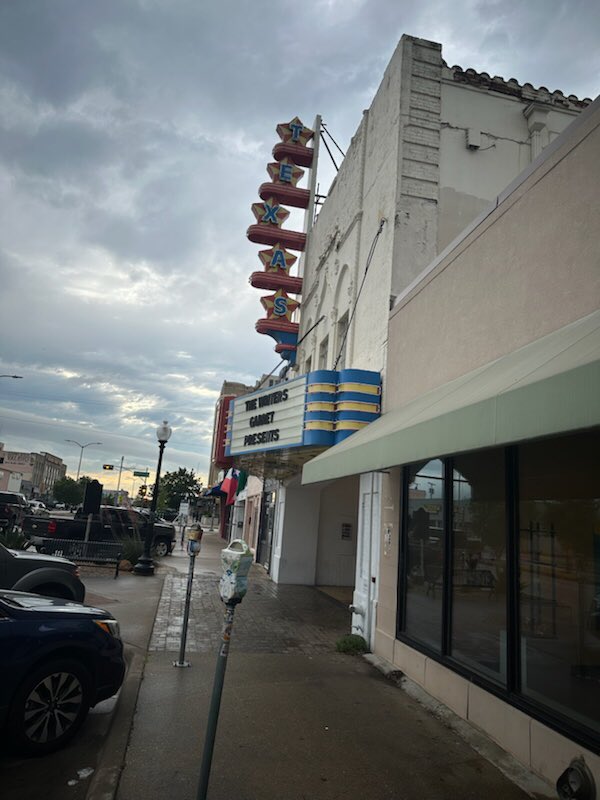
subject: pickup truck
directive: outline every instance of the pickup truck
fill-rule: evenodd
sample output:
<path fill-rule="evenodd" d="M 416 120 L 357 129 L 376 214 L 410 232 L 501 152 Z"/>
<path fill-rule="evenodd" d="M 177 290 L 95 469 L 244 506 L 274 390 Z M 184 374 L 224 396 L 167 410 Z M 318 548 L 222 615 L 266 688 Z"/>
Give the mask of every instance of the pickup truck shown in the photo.
<path fill-rule="evenodd" d="M 85 588 L 78 576 L 78 568 L 74 563 L 64 558 L 30 552 L 19 551 L 6 548 L 0 543 L 0 588 L 24 592 L 31 592 L 45 596 L 62 598 L 79 602 L 83 602 L 85 595 Z"/>
<path fill-rule="evenodd" d="M 31 513 L 28 502 L 22 494 L 14 492 L 0 491 L 0 529 L 11 530 L 15 527 L 21 526 L 26 515 Z"/>
<path fill-rule="evenodd" d="M 92 516 L 88 541 L 120 541 L 132 537 L 138 537 L 143 541 L 151 523 L 150 518 L 135 510 L 102 505 L 98 514 Z M 55 517 L 51 518 L 39 516 L 26 517 L 23 523 L 23 535 L 39 550 L 44 548 L 44 539 L 50 538 L 84 540 L 88 517 L 79 510 L 74 517 Z M 161 557 L 171 553 L 175 542 L 175 527 L 155 517 L 154 525 L 153 548 L 155 555 Z"/>

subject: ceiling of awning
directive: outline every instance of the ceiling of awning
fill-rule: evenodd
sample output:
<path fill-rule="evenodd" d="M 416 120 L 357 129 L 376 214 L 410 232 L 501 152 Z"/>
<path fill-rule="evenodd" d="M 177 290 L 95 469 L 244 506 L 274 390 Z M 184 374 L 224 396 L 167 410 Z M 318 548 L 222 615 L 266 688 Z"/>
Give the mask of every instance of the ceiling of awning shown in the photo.
<path fill-rule="evenodd" d="M 592 427 L 600 424 L 600 312 L 596 312 L 429 392 L 400 408 L 391 410 L 362 430 L 308 462 L 303 469 L 302 482 L 308 484 L 391 467 L 418 460 Z"/>
<path fill-rule="evenodd" d="M 304 464 L 324 451 L 324 447 L 295 447 L 250 454 L 235 455 L 235 467 L 243 469 L 250 474 L 264 478 L 269 478 L 284 481 L 300 473 Z"/>

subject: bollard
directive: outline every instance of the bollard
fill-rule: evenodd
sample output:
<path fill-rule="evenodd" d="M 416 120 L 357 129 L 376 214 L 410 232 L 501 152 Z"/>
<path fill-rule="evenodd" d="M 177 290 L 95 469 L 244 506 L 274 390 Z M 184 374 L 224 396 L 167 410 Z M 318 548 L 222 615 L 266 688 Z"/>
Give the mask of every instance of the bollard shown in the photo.
<path fill-rule="evenodd" d="M 221 556 L 224 571 L 219 586 L 221 598 L 225 604 L 225 615 L 221 642 L 217 658 L 211 701 L 207 723 L 197 795 L 197 800 L 206 800 L 223 686 L 234 618 L 235 606 L 240 603 L 247 590 L 247 577 L 252 561 L 252 554 L 246 543 L 241 540 L 234 540 L 222 551 Z"/>
<path fill-rule="evenodd" d="M 189 618 L 195 561 L 196 556 L 200 550 L 201 546 L 202 531 L 199 525 L 194 525 L 190 527 L 188 538 L 188 552 L 190 559 L 189 565 L 185 604 L 179 656 L 178 660 L 173 662 L 173 667 L 186 668 L 191 666 L 190 662 L 185 660 L 185 651 Z"/>

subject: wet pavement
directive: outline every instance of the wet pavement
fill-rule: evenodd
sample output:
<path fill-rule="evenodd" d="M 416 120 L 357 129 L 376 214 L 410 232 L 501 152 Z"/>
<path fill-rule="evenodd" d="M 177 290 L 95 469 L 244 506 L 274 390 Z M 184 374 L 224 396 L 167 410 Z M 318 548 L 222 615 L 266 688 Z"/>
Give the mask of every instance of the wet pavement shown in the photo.
<path fill-rule="evenodd" d="M 235 635 L 231 646 L 232 652 L 254 653 L 313 654 L 333 652 L 337 639 L 349 631 L 351 614 L 342 604 L 312 587 L 298 586 L 278 586 L 270 581 L 261 567 L 255 566 L 252 570 L 247 597 L 235 610 Z M 186 649 L 188 653 L 215 653 L 220 642 L 224 608 L 219 596 L 217 575 L 211 571 L 202 571 L 195 578 Z M 150 644 L 150 651 L 175 651 L 179 648 L 183 618 L 187 581 L 186 575 L 167 575 Z"/>
<path fill-rule="evenodd" d="M 411 800 L 422 797 L 432 800 L 477 800 L 488 795 L 507 800 L 524 800 L 527 795 L 471 748 L 460 737 L 361 658 L 337 654 L 334 641 L 349 630 L 348 608 L 312 587 L 273 585 L 259 566 L 252 567 L 248 595 L 236 610 L 208 795 L 209 800 L 352 800 L 363 797 L 373 800 Z M 123 770 L 116 795 L 118 800 L 195 798 L 223 613 L 217 586 L 220 542 L 215 535 L 205 535 L 193 589 L 190 629 L 186 654 L 192 665 L 188 670 L 175 668 L 185 597 L 187 560 L 178 553 L 172 558 L 160 601 Z"/>
<path fill-rule="evenodd" d="M 411 800 L 422 797 L 432 800 L 477 800 L 488 795 L 505 800 L 523 800 L 528 796 L 450 728 L 360 657 L 341 655 L 335 651 L 335 641 L 350 630 L 348 606 L 309 586 L 275 586 L 260 566 L 252 566 L 247 597 L 236 610 L 208 795 L 209 800 L 328 800 Z M 134 800 L 195 799 L 224 608 L 218 596 L 221 540 L 214 534 L 206 534 L 196 564 L 186 656 L 192 667 L 177 668 L 189 559 L 179 549 L 163 562 L 155 578 L 87 576 L 87 602 L 105 607 L 120 621 L 130 666 L 117 704 L 111 700 L 94 710 L 76 740 L 66 749 L 40 760 L 0 758 L 3 796 L 24 800 Z"/>

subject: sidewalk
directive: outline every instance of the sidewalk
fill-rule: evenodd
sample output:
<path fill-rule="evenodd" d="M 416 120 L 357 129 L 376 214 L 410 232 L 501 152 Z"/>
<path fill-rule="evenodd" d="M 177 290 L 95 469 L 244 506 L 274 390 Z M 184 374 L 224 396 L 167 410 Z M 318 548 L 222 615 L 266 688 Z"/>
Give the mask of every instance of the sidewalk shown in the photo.
<path fill-rule="evenodd" d="M 310 586 L 275 586 L 258 566 L 252 568 L 249 592 L 236 612 L 208 794 L 210 800 L 343 800 L 363 797 L 367 800 L 451 800 L 494 796 L 504 800 L 523 800 L 528 796 L 440 721 L 361 658 L 336 654 L 334 641 L 348 631 L 348 611 L 344 606 Z M 223 614 L 218 589 L 220 541 L 215 534 L 205 534 L 202 551 L 197 561 L 186 655 L 193 667 L 179 670 L 172 665 L 178 654 L 188 559 L 177 552 L 166 562 L 169 567 L 155 621 L 126 756 L 116 800 L 161 800 L 168 798 L 194 800 Z M 95 788 L 87 800 L 112 796 Z"/>

